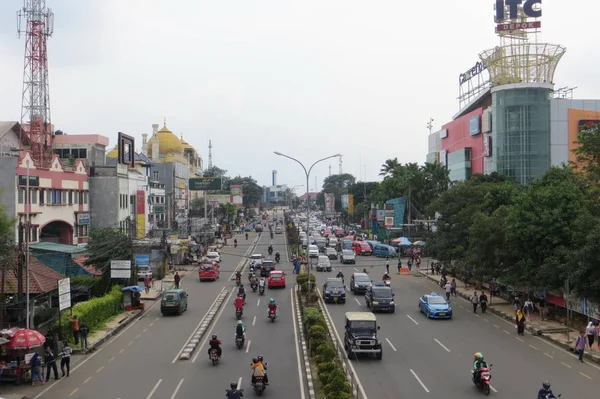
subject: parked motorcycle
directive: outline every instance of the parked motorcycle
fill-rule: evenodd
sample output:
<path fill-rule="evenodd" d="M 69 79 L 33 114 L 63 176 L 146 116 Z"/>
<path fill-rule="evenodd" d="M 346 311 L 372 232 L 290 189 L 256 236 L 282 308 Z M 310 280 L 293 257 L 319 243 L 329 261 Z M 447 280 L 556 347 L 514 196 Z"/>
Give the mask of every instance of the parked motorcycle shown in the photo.
<path fill-rule="evenodd" d="M 242 336 L 236 336 L 235 343 L 238 349 L 242 349 L 242 348 L 244 345 L 244 337 Z"/>
<path fill-rule="evenodd" d="M 212 349 L 210 353 L 210 358 L 212 362 L 213 366 L 216 366 L 219 360 L 219 355 L 218 357 L 217 351 L 216 349 Z"/>
<path fill-rule="evenodd" d="M 483 391 L 485 395 L 490 395 L 490 391 L 491 369 L 492 365 L 490 364 L 488 368 L 484 367 L 479 370 L 479 375 L 480 375 L 478 380 L 476 380 L 475 371 L 472 370 L 472 380 L 479 390 Z"/>

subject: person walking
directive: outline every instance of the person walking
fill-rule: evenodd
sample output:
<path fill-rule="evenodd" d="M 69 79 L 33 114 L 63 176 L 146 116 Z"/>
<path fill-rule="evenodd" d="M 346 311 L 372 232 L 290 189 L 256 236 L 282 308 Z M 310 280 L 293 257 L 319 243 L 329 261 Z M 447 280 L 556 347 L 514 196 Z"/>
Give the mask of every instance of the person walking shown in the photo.
<path fill-rule="evenodd" d="M 401 272 L 402 264 L 402 261 L 400 257 L 398 260 L 397 266 L 398 274 L 402 273 Z"/>
<path fill-rule="evenodd" d="M 82 351 L 83 350 L 87 350 L 88 346 L 88 340 L 89 328 L 84 320 L 83 320 L 80 328 L 81 342 Z"/>
<path fill-rule="evenodd" d="M 32 357 L 29 363 L 29 364 L 31 368 L 32 386 L 35 386 L 37 380 L 38 381 L 43 385 L 45 384 L 43 377 L 41 361 L 39 358 L 39 353 L 35 352 Z"/>
<path fill-rule="evenodd" d="M 66 368 L 66 376 L 69 377 L 70 373 L 70 363 L 72 351 L 72 348 L 69 346 L 67 340 L 63 341 L 63 345 L 62 352 L 58 355 L 61 356 L 61 361 L 60 365 L 62 374 L 62 377 L 65 377 L 65 366 Z"/>
<path fill-rule="evenodd" d="M 538 305 L 539 312 L 541 321 L 544 321 L 545 319 L 545 302 L 543 298 L 539 300 Z"/>
<path fill-rule="evenodd" d="M 588 345 L 591 352 L 593 349 L 593 345 L 595 340 L 596 328 L 591 320 L 587 325 L 586 329 L 586 333 L 588 340 Z"/>
<path fill-rule="evenodd" d="M 524 304 L 524 308 L 527 321 L 531 321 L 531 314 L 533 313 L 534 307 L 533 303 L 529 297 L 528 297 Z"/>
<path fill-rule="evenodd" d="M 450 283 L 451 287 L 451 294 L 456 297 L 457 295 L 456 291 L 457 287 L 457 284 L 455 279 L 453 278 Z"/>
<path fill-rule="evenodd" d="M 585 337 L 585 331 L 580 331 L 580 335 L 577 339 L 576 341 L 575 348 L 578 354 L 578 361 L 583 362 L 584 351 L 586 346 L 588 343 Z"/>
<path fill-rule="evenodd" d="M 73 337 L 76 346 L 79 342 L 79 329 L 80 331 L 78 316 L 74 315 L 70 320 Z"/>
<path fill-rule="evenodd" d="M 477 294 L 477 292 L 474 292 L 472 297 L 471 298 L 471 302 L 473 306 L 473 312 L 476 313 L 477 313 L 477 309 L 479 300 L 479 298 Z"/>
<path fill-rule="evenodd" d="M 452 288 L 450 283 L 448 281 L 445 285 L 445 290 L 446 298 L 449 303 L 450 300 L 451 292 Z"/>
<path fill-rule="evenodd" d="M 176 289 L 179 289 L 180 285 L 180 282 L 181 278 L 177 271 L 174 276 L 174 281 Z"/>
<path fill-rule="evenodd" d="M 520 335 L 524 335 L 525 325 L 526 318 L 525 317 L 521 310 L 517 310 L 516 319 L 517 334 Z"/>
<path fill-rule="evenodd" d="M 389 274 L 390 270 L 389 271 L 390 265 L 389 257 L 388 259 L 386 256 L 386 265 L 385 263 L 386 270 L 386 274 L 390 275 Z"/>
<path fill-rule="evenodd" d="M 151 278 L 148 276 L 147 275 L 144 279 L 144 283 L 145 289 L 146 294 L 148 294 L 150 289 L 151 283 Z"/>
<path fill-rule="evenodd" d="M 46 350 L 45 354 L 46 374 L 46 381 L 49 381 L 51 372 L 51 370 L 53 371 L 55 380 L 59 379 L 57 366 L 56 363 L 56 358 L 50 347 L 47 347 Z"/>

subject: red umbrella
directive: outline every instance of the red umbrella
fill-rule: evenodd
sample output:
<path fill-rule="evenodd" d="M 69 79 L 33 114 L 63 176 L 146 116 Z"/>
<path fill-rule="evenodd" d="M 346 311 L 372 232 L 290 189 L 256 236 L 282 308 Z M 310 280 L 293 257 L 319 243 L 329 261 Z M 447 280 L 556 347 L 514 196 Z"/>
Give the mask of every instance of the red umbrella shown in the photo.
<path fill-rule="evenodd" d="M 9 349 L 30 349 L 30 348 L 42 346 L 46 339 L 42 334 L 37 331 L 28 329 L 19 329 L 14 335 L 10 342 L 5 345 Z"/>

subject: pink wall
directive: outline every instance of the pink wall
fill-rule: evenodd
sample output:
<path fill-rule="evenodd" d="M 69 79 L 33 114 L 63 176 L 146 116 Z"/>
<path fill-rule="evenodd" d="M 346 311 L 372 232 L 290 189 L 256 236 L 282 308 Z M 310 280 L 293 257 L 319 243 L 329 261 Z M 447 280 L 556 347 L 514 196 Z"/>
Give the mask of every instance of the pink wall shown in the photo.
<path fill-rule="evenodd" d="M 108 146 L 109 144 L 109 140 L 106 136 L 91 134 L 79 134 L 75 135 L 55 135 L 53 138 L 53 144 L 88 144 L 92 145 L 97 144 Z"/>
<path fill-rule="evenodd" d="M 470 136 L 470 118 L 478 114 L 481 118 L 484 108 L 479 108 L 454 120 L 442 126 L 442 129 L 446 129 L 448 133 L 446 138 L 441 139 L 441 148 L 449 153 L 453 152 L 460 149 L 468 147 L 472 147 L 472 174 L 483 174 L 484 168 L 484 162 L 483 149 L 484 151 L 483 140 L 484 134 L 481 133 L 475 136 Z"/>

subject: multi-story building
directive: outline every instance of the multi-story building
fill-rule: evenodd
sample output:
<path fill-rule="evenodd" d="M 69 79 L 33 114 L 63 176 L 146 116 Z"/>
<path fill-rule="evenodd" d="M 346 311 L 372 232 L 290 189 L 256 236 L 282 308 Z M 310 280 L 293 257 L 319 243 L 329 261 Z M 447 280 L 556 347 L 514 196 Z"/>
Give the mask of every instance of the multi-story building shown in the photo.
<path fill-rule="evenodd" d="M 275 186 L 267 186 L 263 187 L 263 202 L 270 204 L 281 204 L 285 203 L 287 199 L 286 195 L 288 188 L 286 185 L 277 185 Z"/>
<path fill-rule="evenodd" d="M 57 130 L 53 139 L 52 147 L 55 154 L 57 154 L 63 163 L 67 164 L 71 163 L 76 159 L 83 159 L 86 166 L 100 166 L 105 164 L 106 149 L 109 143 L 109 139 L 105 136 L 92 134 L 72 135 L 68 135 L 59 130 Z"/>

